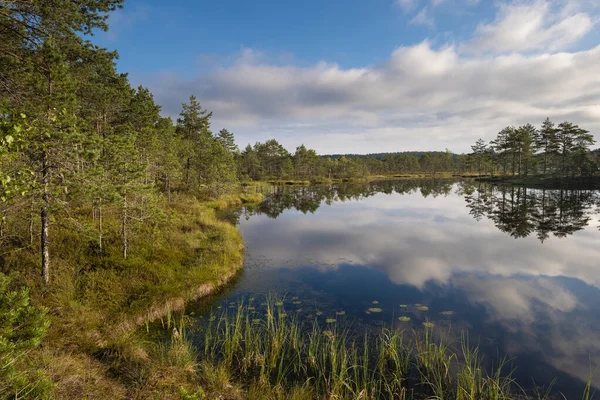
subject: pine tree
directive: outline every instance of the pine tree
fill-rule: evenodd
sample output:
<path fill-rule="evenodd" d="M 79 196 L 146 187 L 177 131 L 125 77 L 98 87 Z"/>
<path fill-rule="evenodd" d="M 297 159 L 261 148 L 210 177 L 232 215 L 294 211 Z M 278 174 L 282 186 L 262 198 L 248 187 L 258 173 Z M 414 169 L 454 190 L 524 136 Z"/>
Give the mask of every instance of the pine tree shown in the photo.
<path fill-rule="evenodd" d="M 543 174 L 545 177 L 548 166 L 552 161 L 554 157 L 558 152 L 559 146 L 556 133 L 556 129 L 553 122 L 548 117 L 542 124 L 541 129 L 539 130 L 535 140 L 535 147 L 542 152 Z"/>
<path fill-rule="evenodd" d="M 232 153 L 236 153 L 239 152 L 238 146 L 235 143 L 234 137 L 233 133 L 231 133 L 226 129 L 221 129 L 218 134 L 217 138 L 221 143 L 226 150 Z"/>
<path fill-rule="evenodd" d="M 471 146 L 473 153 L 472 153 L 476 161 L 478 170 L 478 175 L 481 175 L 481 165 L 486 153 L 487 146 L 484 140 L 480 138 L 476 142 L 473 146 Z"/>

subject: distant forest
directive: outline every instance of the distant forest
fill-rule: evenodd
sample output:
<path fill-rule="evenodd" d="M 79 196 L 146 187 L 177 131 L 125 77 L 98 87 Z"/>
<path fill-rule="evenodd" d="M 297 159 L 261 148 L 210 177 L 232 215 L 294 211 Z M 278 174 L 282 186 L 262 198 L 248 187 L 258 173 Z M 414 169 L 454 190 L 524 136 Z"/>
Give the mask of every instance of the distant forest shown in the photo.
<path fill-rule="evenodd" d="M 321 158 L 326 158 L 337 159 L 341 157 L 352 158 L 373 158 L 378 160 L 382 160 L 390 157 L 405 156 L 410 156 L 420 158 L 427 153 L 434 153 L 445 154 L 445 152 L 433 151 L 401 151 L 399 152 L 385 152 L 379 153 L 357 154 L 330 154 L 322 155 Z M 458 156 L 458 154 L 453 154 L 454 157 Z"/>

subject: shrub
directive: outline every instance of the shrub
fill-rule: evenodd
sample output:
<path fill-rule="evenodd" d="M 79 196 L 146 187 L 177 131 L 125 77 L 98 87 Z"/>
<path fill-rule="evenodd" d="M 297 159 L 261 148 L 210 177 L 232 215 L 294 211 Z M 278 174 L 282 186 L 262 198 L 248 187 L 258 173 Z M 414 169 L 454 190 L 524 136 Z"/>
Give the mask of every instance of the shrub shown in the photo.
<path fill-rule="evenodd" d="M 13 290 L 10 284 L 10 278 L 0 273 L 0 398 L 46 398 L 51 389 L 51 385 L 43 374 L 31 366 L 27 356 L 32 351 L 38 348 L 46 334 L 50 324 L 46 309 L 30 305 L 29 290 L 25 288 Z"/>

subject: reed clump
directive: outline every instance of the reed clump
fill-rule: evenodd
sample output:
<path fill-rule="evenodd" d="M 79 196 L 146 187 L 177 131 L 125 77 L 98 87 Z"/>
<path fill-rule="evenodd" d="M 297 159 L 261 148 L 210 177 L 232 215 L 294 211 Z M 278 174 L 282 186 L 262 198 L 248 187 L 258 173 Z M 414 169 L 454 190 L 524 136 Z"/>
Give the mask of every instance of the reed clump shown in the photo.
<path fill-rule="evenodd" d="M 420 331 L 385 328 L 360 334 L 336 324 L 323 324 L 317 321 L 302 321 L 287 313 L 279 300 L 271 296 L 262 310 L 249 309 L 242 301 L 234 310 L 225 308 L 221 315 L 211 319 L 201 328 L 199 353 L 203 361 L 201 376 L 209 393 L 220 395 L 216 382 L 227 382 L 231 387 L 246 388 L 244 398 L 291 398 L 362 399 L 404 399 L 415 398 L 500 400 L 504 399 L 527 398 L 514 381 L 506 359 L 500 360 L 490 373 L 482 365 L 483 358 L 477 347 L 470 346 L 468 338 L 464 335 L 457 346 L 451 346 L 445 335 L 435 328 L 426 326 Z M 215 380 L 215 373 L 222 378 Z"/>

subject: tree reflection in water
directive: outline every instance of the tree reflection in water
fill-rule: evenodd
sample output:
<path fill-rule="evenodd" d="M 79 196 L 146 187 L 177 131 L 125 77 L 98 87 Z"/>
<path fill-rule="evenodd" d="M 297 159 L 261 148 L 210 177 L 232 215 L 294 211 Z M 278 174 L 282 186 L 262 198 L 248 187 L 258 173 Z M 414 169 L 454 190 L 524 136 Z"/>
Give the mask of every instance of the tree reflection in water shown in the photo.
<path fill-rule="evenodd" d="M 516 238 L 523 238 L 534 234 L 542 243 L 552 235 L 559 238 L 568 236 L 584 228 L 591 222 L 594 215 L 600 213 L 600 192 L 593 190 L 540 189 L 512 186 L 497 186 L 471 181 L 459 181 L 448 179 L 412 179 L 403 180 L 378 181 L 367 183 L 344 183 L 328 185 L 300 186 L 272 186 L 265 194 L 265 200 L 258 205 L 245 207 L 228 215 L 232 223 L 237 223 L 240 217 L 249 218 L 253 215 L 262 214 L 275 219 L 286 210 L 295 209 L 303 213 L 313 213 L 322 205 L 329 205 L 334 202 L 357 201 L 381 193 L 390 194 L 394 193 L 403 194 L 420 193 L 424 198 L 450 195 L 453 191 L 460 195 L 464 196 L 469 214 L 478 221 L 487 218 L 493 221 L 498 229 Z"/>
<path fill-rule="evenodd" d="M 498 229 L 516 238 L 523 238 L 534 234 L 542 243 L 552 235 L 559 237 L 565 237 L 585 228 L 590 222 L 596 213 L 600 198 L 598 191 L 590 190 L 538 189 L 510 186 L 495 186 L 480 184 L 470 193 L 464 195 L 470 213 L 475 219 L 479 220 L 486 217 L 493 221 Z"/>

